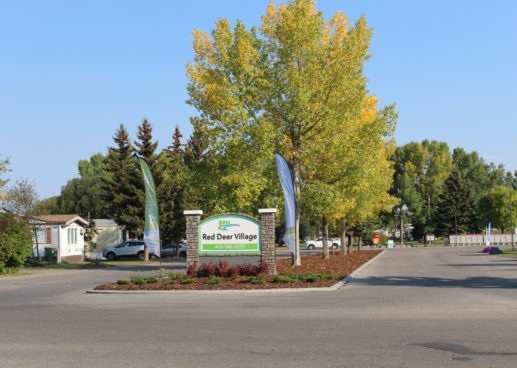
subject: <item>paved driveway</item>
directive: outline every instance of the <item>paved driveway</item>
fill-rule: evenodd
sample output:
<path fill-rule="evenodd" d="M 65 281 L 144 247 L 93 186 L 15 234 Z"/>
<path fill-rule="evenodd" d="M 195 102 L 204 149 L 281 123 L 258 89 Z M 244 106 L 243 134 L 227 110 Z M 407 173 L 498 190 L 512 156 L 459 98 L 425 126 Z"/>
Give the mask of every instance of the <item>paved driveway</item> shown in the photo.
<path fill-rule="evenodd" d="M 0 367 L 298 367 L 517 367 L 517 260 L 477 254 L 478 248 L 390 249 L 358 276 L 352 284 L 333 292 L 285 294 L 111 295 L 91 295 L 83 292 L 98 283 L 124 277 L 136 272 L 117 269 L 48 272 L 43 274 L 0 279 Z"/>

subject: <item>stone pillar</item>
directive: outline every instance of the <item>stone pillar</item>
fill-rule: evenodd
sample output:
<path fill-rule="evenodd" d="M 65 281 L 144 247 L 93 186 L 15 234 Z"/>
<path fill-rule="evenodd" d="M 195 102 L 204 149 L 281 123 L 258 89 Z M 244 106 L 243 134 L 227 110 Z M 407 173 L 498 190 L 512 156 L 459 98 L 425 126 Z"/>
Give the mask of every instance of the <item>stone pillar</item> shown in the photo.
<path fill-rule="evenodd" d="M 187 252 L 187 267 L 194 265 L 198 268 L 199 266 L 198 238 L 198 225 L 201 220 L 202 210 L 185 210 L 184 214 L 186 217 L 186 242 L 188 247 Z"/>
<path fill-rule="evenodd" d="M 271 208 L 267 209 L 259 209 L 260 218 L 262 226 L 261 234 L 262 240 L 262 249 L 261 262 L 268 264 L 268 273 L 272 275 L 276 274 L 276 259 L 275 236 L 275 215 L 278 209 Z"/>

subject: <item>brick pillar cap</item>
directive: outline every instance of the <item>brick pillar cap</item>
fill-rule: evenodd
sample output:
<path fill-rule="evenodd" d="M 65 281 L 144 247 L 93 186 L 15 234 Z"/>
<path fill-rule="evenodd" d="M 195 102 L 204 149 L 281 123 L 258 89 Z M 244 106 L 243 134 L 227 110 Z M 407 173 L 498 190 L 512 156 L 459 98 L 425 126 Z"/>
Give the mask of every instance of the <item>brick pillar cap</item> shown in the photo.
<path fill-rule="evenodd" d="M 259 209 L 258 212 L 261 213 L 277 213 L 277 209 L 275 208 L 268 208 L 266 209 Z"/>
<path fill-rule="evenodd" d="M 203 211 L 201 210 L 185 210 L 184 213 L 184 215 L 202 215 L 203 213 Z"/>

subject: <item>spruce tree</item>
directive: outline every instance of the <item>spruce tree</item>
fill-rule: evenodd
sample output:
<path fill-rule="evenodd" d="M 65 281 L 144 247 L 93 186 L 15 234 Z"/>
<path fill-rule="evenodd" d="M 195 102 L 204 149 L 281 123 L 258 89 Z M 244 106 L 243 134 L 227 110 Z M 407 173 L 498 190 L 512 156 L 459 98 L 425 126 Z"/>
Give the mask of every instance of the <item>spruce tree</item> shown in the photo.
<path fill-rule="evenodd" d="M 135 150 L 130 141 L 128 133 L 122 123 L 113 138 L 116 146 L 108 148 L 108 158 L 106 164 L 108 174 L 103 180 L 103 198 L 107 206 L 106 211 L 119 225 L 125 226 L 131 238 L 141 238 L 143 234 L 144 217 L 143 216 L 143 198 L 141 174 L 138 163 L 134 154 Z"/>
<path fill-rule="evenodd" d="M 138 128 L 138 132 L 137 137 L 140 141 L 135 141 L 136 151 L 137 156 L 145 160 L 147 164 L 151 166 L 153 160 L 156 160 L 156 150 L 159 142 L 153 142 L 152 131 L 152 127 L 148 120 L 144 119 L 142 123 Z"/>
<path fill-rule="evenodd" d="M 182 240 L 185 229 L 185 221 L 183 212 L 186 206 L 186 202 L 188 179 L 188 170 L 185 164 L 185 155 L 184 144 L 181 143 L 182 134 L 178 126 L 176 127 L 171 144 L 160 154 L 160 163 L 163 170 L 163 180 L 161 184 L 158 188 L 159 197 L 163 199 L 160 201 L 161 219 L 161 230 L 164 241 L 171 242 L 178 242 Z"/>
<path fill-rule="evenodd" d="M 435 214 L 435 220 L 438 235 L 463 234 L 476 232 L 475 216 L 476 218 L 475 202 L 472 191 L 465 179 L 455 168 L 451 173 L 445 182 L 443 192 L 439 197 L 439 205 Z"/>

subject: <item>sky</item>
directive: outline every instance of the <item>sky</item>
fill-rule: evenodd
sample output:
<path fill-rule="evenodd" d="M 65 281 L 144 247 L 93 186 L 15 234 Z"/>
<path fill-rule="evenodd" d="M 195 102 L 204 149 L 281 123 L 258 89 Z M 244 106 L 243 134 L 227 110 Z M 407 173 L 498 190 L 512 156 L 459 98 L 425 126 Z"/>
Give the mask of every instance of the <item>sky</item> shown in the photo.
<path fill-rule="evenodd" d="M 167 1 L 96 0 L 62 1 L 0 0 L 0 158 L 9 158 L 11 172 L 6 176 L 12 184 L 23 178 L 33 181 L 41 199 L 59 194 L 62 186 L 78 175 L 77 162 L 114 145 L 112 137 L 121 123 L 125 124 L 133 140 L 143 119 L 149 119 L 160 148 L 168 146 L 176 124 L 187 137 L 193 131 L 188 120 L 197 112 L 185 103 L 187 99 L 186 64 L 193 59 L 192 30 L 196 28 L 209 33 L 218 18 L 227 18 L 233 25 L 238 18 L 248 26 L 259 26 L 269 0 Z M 517 170 L 516 144 L 517 118 L 517 1 L 509 0 L 480 1 L 474 0 L 319 0 L 315 4 L 328 20 L 340 9 L 353 21 L 364 14 L 373 32 L 369 60 L 365 67 L 369 91 L 378 97 L 381 105 L 396 103 L 399 119 L 394 137 L 399 144 L 427 139 L 447 142 L 451 148 L 461 147 L 468 151 L 477 151 L 486 161 L 504 165 L 509 171 Z"/>

